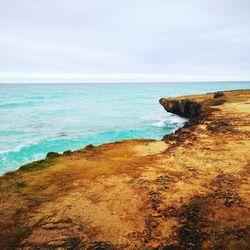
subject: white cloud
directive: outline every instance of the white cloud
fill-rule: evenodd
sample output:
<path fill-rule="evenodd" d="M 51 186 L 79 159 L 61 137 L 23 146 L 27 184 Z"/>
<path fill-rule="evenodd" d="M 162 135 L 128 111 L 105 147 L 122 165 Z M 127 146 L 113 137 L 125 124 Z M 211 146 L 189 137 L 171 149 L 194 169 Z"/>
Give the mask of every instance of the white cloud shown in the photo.
<path fill-rule="evenodd" d="M 120 0 L 53 0 L 26 0 L 22 1 L 16 0 L 0 1 L 0 73 L 0 82 L 10 81 L 15 82 L 35 81 L 40 83 L 45 80 L 49 82 L 57 81 L 141 81 L 145 80 L 168 81 L 181 79 L 196 80 L 222 79 L 229 80 L 250 80 L 250 15 L 250 2 L 246 0 L 131 0 L 124 1 Z"/>

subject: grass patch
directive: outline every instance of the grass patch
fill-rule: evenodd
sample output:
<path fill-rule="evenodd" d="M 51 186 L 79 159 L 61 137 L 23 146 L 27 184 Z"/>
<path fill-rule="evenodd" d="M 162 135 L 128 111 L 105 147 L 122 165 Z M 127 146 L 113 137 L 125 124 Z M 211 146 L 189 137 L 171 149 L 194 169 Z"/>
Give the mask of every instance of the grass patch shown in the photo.
<path fill-rule="evenodd" d="M 73 152 L 70 150 L 66 150 L 68 151 L 64 151 L 63 154 L 64 155 L 66 155 L 67 156 L 72 154 Z"/>
<path fill-rule="evenodd" d="M 10 171 L 8 172 L 7 172 L 3 175 L 6 176 L 11 177 L 15 175 L 15 171 Z"/>
<path fill-rule="evenodd" d="M 91 144 L 88 145 L 83 149 L 90 150 L 94 149 L 95 146 Z"/>
<path fill-rule="evenodd" d="M 29 185 L 25 182 L 19 182 L 17 183 L 16 184 L 16 189 L 19 190 L 27 187 Z"/>
<path fill-rule="evenodd" d="M 42 170 L 46 169 L 51 166 L 55 164 L 56 162 L 57 161 L 53 158 L 48 158 L 44 160 L 35 161 L 31 163 L 26 164 L 20 167 L 18 171 L 26 172 L 38 170 Z"/>
<path fill-rule="evenodd" d="M 61 154 L 56 152 L 50 152 L 48 153 L 47 154 L 46 159 L 49 158 L 56 158 L 60 156 L 61 156 Z"/>
<path fill-rule="evenodd" d="M 217 106 L 222 105 L 225 101 L 225 99 L 221 98 L 213 98 L 215 99 L 205 100 L 203 104 L 206 106 Z"/>

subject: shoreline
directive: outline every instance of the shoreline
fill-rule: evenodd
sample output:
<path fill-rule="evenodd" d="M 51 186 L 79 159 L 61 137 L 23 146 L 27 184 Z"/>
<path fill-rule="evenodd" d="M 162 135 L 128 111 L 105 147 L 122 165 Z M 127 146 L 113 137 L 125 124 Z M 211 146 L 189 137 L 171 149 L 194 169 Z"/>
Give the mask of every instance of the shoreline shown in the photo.
<path fill-rule="evenodd" d="M 148 139 L 144 138 L 146 139 L 129 139 L 121 140 L 113 142 L 107 142 L 96 146 L 92 144 L 89 144 L 82 148 L 75 150 L 68 149 L 61 153 L 52 151 L 47 153 L 45 157 L 45 158 L 38 160 L 32 161 L 22 165 L 17 169 L 13 171 L 9 171 L 0 176 L 0 177 L 5 175 L 6 174 L 10 174 L 13 172 L 20 171 L 18 170 L 23 169 L 28 165 L 35 163 L 40 163 L 47 159 L 51 158 L 50 154 L 54 156 L 51 157 L 54 158 L 59 157 L 64 155 L 68 155 L 75 152 L 90 148 L 98 147 L 103 145 L 116 143 L 124 141 L 160 141 L 160 140 L 152 139 Z M 188 115 L 183 115 L 182 113 L 176 112 L 173 110 L 168 110 L 164 107 L 164 103 L 161 103 L 161 100 L 170 100 L 171 103 L 174 100 L 178 100 L 178 99 L 178 97 L 171 97 L 167 98 L 160 98 L 159 102 L 167 112 L 174 114 L 182 118 L 190 119 L 184 123 L 183 126 L 178 129 L 172 133 L 165 135 L 161 140 L 164 140 L 164 137 L 169 136 L 173 134 L 177 131 L 185 127 L 192 125 L 193 122 L 191 117 Z M 190 95 L 185 95 L 187 96 L 183 96 L 179 97 L 180 98 L 183 99 L 186 99 L 190 97 Z M 211 96 L 215 93 L 213 92 L 209 93 L 204 94 L 206 95 L 211 95 Z M 238 89 L 240 90 L 233 90 L 236 91 L 242 91 L 242 89 Z M 222 91 L 225 92 L 230 92 L 231 90 L 227 91 Z M 198 95 L 193 95 L 196 96 Z"/>
<path fill-rule="evenodd" d="M 0 145 L 2 151 L 0 154 L 0 161 L 1 175 L 7 171 L 12 171 L 27 163 L 44 158 L 48 152 L 52 151 L 61 153 L 69 149 L 76 150 L 81 148 L 90 143 L 97 145 L 109 142 L 111 137 L 113 141 L 134 138 L 143 138 L 162 139 L 164 135 L 175 130 L 177 125 L 172 123 L 168 127 L 168 121 L 165 123 L 166 127 L 159 128 L 161 117 L 168 119 L 172 115 L 166 114 L 164 110 L 158 103 L 160 97 L 192 94 L 207 93 L 212 91 L 249 88 L 249 83 L 240 83 L 236 82 L 220 84 L 209 83 L 190 84 L 174 85 L 176 84 L 166 85 L 150 84 L 143 88 L 142 85 L 117 85 L 117 87 L 108 86 L 88 87 L 84 85 L 73 86 L 70 84 L 63 86 L 53 86 L 53 88 L 48 88 L 43 85 L 37 85 L 17 86 L 14 88 L 3 87 L 1 92 L 2 104 L 7 105 L 1 108 L 4 119 L 1 126 L 4 131 Z M 61 132 L 66 133 L 67 137 L 60 136 Z M 22 95 L 18 98 L 14 98 L 17 93 Z M 70 119 L 74 115 L 75 123 Z M 114 119 L 111 124 L 107 121 Z M 115 103 L 110 104 L 111 99 Z M 23 113 L 24 111 L 25 115 L 17 115 Z M 98 96 L 93 93 L 97 92 Z M 15 104 L 13 107 L 11 103 Z M 100 94 L 104 91 L 103 95 Z"/>
<path fill-rule="evenodd" d="M 149 249 L 172 249 L 176 247 L 180 249 L 212 249 L 216 247 L 235 247 L 235 249 L 247 249 L 250 243 L 247 229 L 250 224 L 248 211 L 250 200 L 248 195 L 249 183 L 249 166 L 250 130 L 249 119 L 250 90 L 237 90 L 233 91 L 225 91 L 223 96 L 215 98 L 213 93 L 172 98 L 163 98 L 159 101 L 167 111 L 190 118 L 189 124 L 164 137 L 162 141 L 137 139 L 103 144 L 96 147 L 92 145 L 76 151 L 66 151 L 61 155 L 52 152 L 48 153 L 46 159 L 21 166 L 17 171 L 5 173 L 0 179 L 0 220 L 0 246 L 27 249 L 35 247 L 61 247 L 70 246 L 76 249 L 99 249 L 94 247 L 106 246 L 106 249 L 138 249 L 142 247 Z"/>

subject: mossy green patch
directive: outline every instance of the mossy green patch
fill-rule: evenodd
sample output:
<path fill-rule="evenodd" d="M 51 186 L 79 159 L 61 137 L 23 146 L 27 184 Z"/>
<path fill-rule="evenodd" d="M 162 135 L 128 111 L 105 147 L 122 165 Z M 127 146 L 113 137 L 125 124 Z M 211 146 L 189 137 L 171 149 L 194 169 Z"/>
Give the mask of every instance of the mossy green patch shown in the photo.
<path fill-rule="evenodd" d="M 4 176 L 8 176 L 11 177 L 15 175 L 15 172 L 13 171 L 8 171 L 10 172 L 6 172 L 4 175 Z"/>
<path fill-rule="evenodd" d="M 70 150 L 66 150 L 68 151 L 64 151 L 63 154 L 64 155 L 71 155 L 73 152 Z"/>
<path fill-rule="evenodd" d="M 90 150 L 94 149 L 95 146 L 91 144 L 88 145 L 83 149 Z"/>
<path fill-rule="evenodd" d="M 222 105 L 225 101 L 225 99 L 223 98 L 216 98 L 212 99 L 206 100 L 203 102 L 203 105 L 208 106 L 217 106 Z"/>
<path fill-rule="evenodd" d="M 55 164 L 56 162 L 56 160 L 52 158 L 53 159 L 49 158 L 44 159 L 46 160 L 33 161 L 35 162 L 29 163 L 20 167 L 18 171 L 26 172 L 38 170 L 43 170 Z"/>
<path fill-rule="evenodd" d="M 19 182 L 17 183 L 16 184 L 16 189 L 19 190 L 27 187 L 29 185 L 25 182 Z"/>
<path fill-rule="evenodd" d="M 46 159 L 49 158 L 56 158 L 60 156 L 61 156 L 61 154 L 56 152 L 50 152 L 48 153 L 47 154 Z"/>

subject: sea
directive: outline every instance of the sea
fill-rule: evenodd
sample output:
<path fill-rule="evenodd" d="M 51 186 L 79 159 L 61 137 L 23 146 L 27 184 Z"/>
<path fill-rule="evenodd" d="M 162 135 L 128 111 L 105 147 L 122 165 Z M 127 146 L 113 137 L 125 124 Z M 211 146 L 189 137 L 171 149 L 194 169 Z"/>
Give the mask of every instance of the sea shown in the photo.
<path fill-rule="evenodd" d="M 0 175 L 17 169 L 22 165 L 35 160 L 43 159 L 49 151 L 60 152 L 79 149 L 89 144 L 98 145 L 120 140 L 140 138 L 161 140 L 165 135 L 173 132 L 184 124 L 187 120 L 166 112 L 159 103 L 159 99 L 163 97 L 171 97 L 183 95 L 213 92 L 221 90 L 250 89 L 250 82 L 199 82 L 193 83 L 189 82 L 177 83 L 113 83 L 55 84 L 0 84 Z"/>

